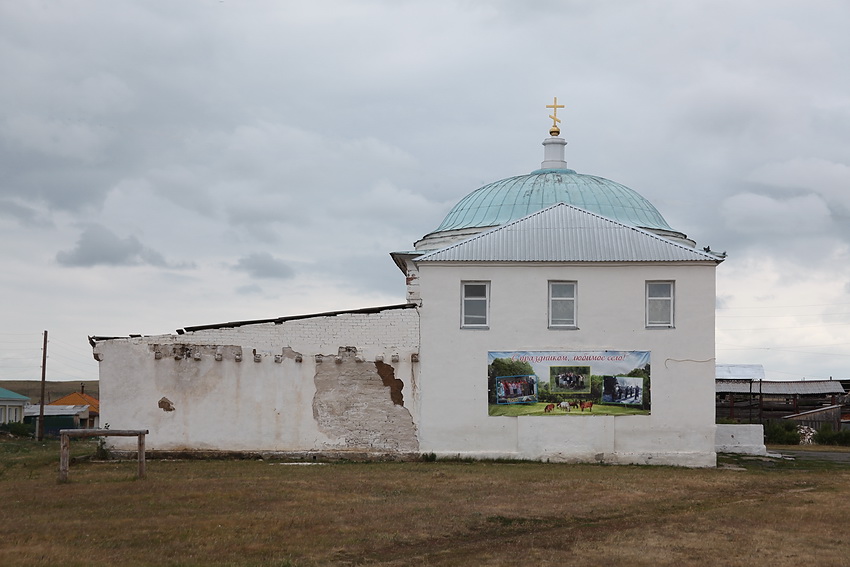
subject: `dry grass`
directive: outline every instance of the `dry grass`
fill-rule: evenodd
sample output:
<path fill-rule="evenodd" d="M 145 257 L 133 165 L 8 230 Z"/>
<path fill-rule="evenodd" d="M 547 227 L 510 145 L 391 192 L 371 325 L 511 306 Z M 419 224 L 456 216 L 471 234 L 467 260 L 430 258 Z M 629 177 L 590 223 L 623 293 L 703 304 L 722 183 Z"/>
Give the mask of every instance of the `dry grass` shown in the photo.
<path fill-rule="evenodd" d="M 433 565 L 607 565 L 611 566 L 716 565 L 847 565 L 849 548 L 843 532 L 850 509 L 850 467 L 836 462 L 724 459 L 746 470 L 513 463 L 471 463 L 465 462 L 340 464 L 293 466 L 261 461 L 148 461 L 148 480 L 134 481 L 135 462 L 80 462 L 71 467 L 71 484 L 56 484 L 58 449 L 54 443 L 0 441 L 0 565 Z M 76 453 L 93 453 L 93 444 L 73 443 Z"/>

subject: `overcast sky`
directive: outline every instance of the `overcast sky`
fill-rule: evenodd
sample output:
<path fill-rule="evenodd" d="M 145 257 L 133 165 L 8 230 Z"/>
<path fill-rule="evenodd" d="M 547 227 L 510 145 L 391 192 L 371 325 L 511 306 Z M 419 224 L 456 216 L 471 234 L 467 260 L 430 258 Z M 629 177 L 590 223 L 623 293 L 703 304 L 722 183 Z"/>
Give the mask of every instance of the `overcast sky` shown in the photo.
<path fill-rule="evenodd" d="M 406 1 L 72 0 L 0 2 L 0 379 L 40 379 L 41 332 L 49 330 L 48 380 L 73 380 L 98 378 L 86 337 L 170 333 L 181 327 L 405 302 L 403 276 L 388 256 L 431 232 L 458 200 L 485 183 L 538 169 L 549 125 L 547 105 L 557 95 L 569 167 L 628 185 L 653 202 L 672 227 L 729 256 L 717 271 L 717 362 L 763 364 L 769 379 L 850 377 L 850 4 L 842 0 L 689 0 Z"/>

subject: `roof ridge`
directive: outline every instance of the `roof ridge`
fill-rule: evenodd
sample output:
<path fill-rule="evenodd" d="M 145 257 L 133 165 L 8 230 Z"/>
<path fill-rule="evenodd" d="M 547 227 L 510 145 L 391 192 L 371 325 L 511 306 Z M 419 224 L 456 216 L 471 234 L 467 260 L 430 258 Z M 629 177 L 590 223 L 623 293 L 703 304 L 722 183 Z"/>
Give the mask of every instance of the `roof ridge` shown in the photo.
<path fill-rule="evenodd" d="M 647 230 L 610 218 L 563 201 L 560 201 L 522 217 L 481 232 L 442 248 L 431 251 L 419 257 L 416 261 L 428 261 L 431 256 L 449 251 L 494 234 L 518 224 L 527 222 L 531 218 L 548 213 L 556 208 L 563 207 L 583 213 L 591 217 L 608 223 L 620 229 L 628 229 L 644 236 L 650 237 L 656 240 L 712 261 L 718 262 L 723 260 L 712 254 L 693 248 L 663 237 Z"/>

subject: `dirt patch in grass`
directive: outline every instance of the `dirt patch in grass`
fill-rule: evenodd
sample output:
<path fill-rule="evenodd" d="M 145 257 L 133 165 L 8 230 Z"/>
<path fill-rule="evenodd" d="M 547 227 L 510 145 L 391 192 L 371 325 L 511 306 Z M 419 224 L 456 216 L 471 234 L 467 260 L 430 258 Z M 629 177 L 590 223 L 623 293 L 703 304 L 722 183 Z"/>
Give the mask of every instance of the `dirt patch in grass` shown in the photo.
<path fill-rule="evenodd" d="M 0 564 L 7 565 L 398 565 L 630 565 L 798 565 L 801 561 L 821 565 L 841 565 L 847 557 L 842 528 L 850 495 L 850 467 L 841 464 L 721 456 L 730 469 L 469 462 L 399 463 L 338 463 L 321 466 L 277 466 L 267 461 L 148 461 L 148 480 L 134 480 L 135 462 L 78 462 L 71 468 L 71 484 L 57 484 L 58 448 L 55 444 L 9 445 L 0 441 Z M 72 450 L 93 452 L 94 446 L 75 442 Z"/>

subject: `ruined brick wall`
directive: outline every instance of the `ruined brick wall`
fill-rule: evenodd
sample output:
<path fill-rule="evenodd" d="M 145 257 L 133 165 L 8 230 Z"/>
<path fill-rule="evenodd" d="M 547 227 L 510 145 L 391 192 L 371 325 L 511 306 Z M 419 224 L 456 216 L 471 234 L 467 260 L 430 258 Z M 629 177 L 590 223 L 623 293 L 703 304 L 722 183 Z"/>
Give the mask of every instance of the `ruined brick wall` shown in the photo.
<path fill-rule="evenodd" d="M 347 313 L 288 321 L 199 330 L 181 334 L 97 341 L 94 354 L 100 361 L 102 422 L 116 429 L 149 429 L 148 446 L 153 450 L 236 450 L 303 451 L 335 449 L 380 452 L 417 452 L 419 319 L 418 309 L 398 308 L 371 313 Z"/>

